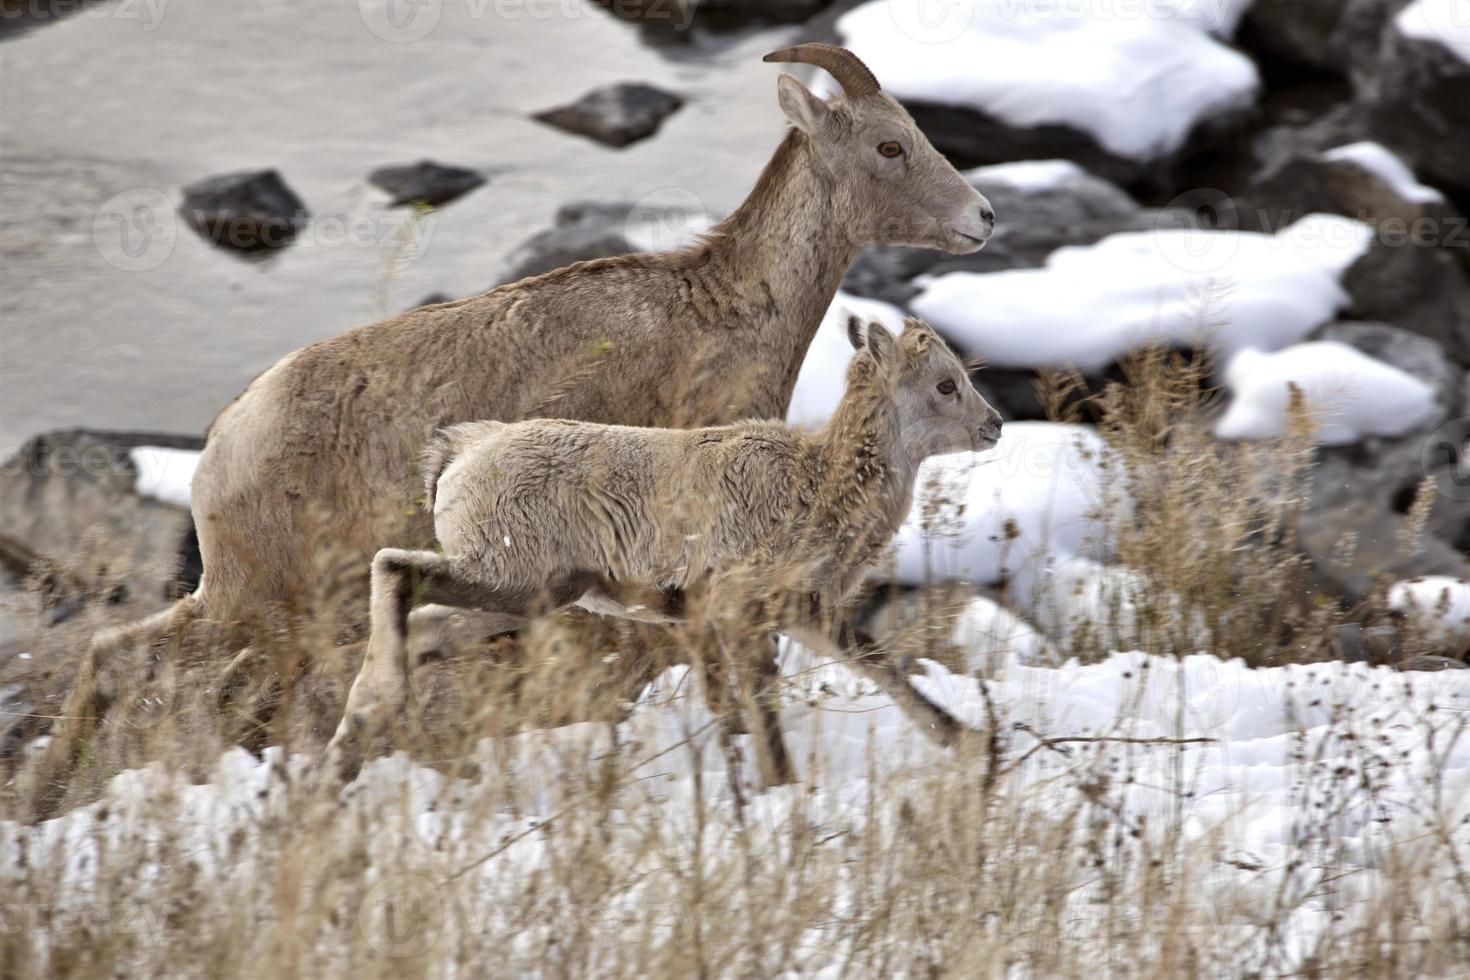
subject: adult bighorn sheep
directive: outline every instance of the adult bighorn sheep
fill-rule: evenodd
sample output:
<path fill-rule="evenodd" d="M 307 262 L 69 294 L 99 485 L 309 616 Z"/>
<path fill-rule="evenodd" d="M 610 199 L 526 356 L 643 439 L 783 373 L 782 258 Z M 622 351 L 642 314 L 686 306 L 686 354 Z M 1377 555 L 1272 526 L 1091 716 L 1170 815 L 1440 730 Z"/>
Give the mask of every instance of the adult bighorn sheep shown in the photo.
<path fill-rule="evenodd" d="M 199 589 L 166 611 L 99 638 L 62 715 L 79 719 L 61 722 L 49 752 L 74 760 L 103 704 L 89 685 L 100 659 L 121 645 L 174 635 L 193 622 L 250 623 L 266 608 L 293 609 L 321 578 L 323 553 L 334 550 L 348 568 L 367 567 L 369 557 L 386 543 L 419 548 L 432 540 L 431 522 L 415 504 L 417 459 L 432 432 L 462 421 L 548 416 L 640 426 L 698 426 L 784 416 L 804 354 L 852 259 L 864 245 L 903 244 L 967 254 L 980 248 L 993 231 L 991 206 L 944 159 L 856 55 L 828 44 L 804 44 L 767 54 L 765 61 L 817 64 L 841 84 L 843 96 L 825 102 L 787 73 L 778 77 L 778 102 L 792 126 L 743 203 L 707 235 L 682 250 L 582 262 L 460 301 L 417 309 L 296 351 L 255 379 L 213 422 L 191 491 L 204 569 Z"/>
<path fill-rule="evenodd" d="M 770 419 L 699 429 L 641 428 L 562 420 L 462 423 L 442 431 L 425 453 L 426 497 L 442 552 L 382 548 L 371 562 L 371 634 L 365 659 L 327 754 L 339 776 L 350 780 L 361 762 L 361 739 L 402 708 L 409 685 L 408 619 L 414 603 L 438 603 L 522 616 L 575 603 L 596 611 L 654 622 L 676 622 L 684 615 L 684 592 L 738 567 L 754 582 L 795 582 L 797 592 L 774 600 L 778 623 L 821 638 L 845 624 L 844 603 L 908 515 L 920 464 L 932 454 L 991 448 L 1000 436 L 1001 417 L 970 384 L 960 359 L 926 323 L 910 318 L 897 340 L 885 327 L 849 315 L 848 334 L 854 349 L 843 396 L 830 420 L 814 435 Z M 908 683 L 881 664 L 859 656 L 852 661 L 892 691 Z"/>

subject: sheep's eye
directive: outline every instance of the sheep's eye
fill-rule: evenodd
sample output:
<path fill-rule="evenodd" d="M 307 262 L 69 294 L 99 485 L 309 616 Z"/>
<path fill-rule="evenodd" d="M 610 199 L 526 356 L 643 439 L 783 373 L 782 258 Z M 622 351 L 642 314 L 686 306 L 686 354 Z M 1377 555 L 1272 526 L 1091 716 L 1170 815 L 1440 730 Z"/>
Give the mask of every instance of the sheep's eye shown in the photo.
<path fill-rule="evenodd" d="M 937 390 L 943 395 L 953 395 L 957 389 L 956 383 L 950 379 L 945 379 L 938 383 Z"/>
<path fill-rule="evenodd" d="M 877 148 L 880 155 L 886 158 L 895 158 L 901 156 L 904 152 L 902 145 L 896 141 L 886 141 L 879 144 Z"/>

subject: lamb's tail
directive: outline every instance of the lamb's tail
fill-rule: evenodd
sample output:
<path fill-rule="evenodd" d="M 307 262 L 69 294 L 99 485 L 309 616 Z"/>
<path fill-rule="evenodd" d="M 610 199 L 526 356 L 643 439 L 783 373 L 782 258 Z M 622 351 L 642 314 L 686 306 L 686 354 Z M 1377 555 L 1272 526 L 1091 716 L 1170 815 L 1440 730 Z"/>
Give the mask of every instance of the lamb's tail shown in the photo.
<path fill-rule="evenodd" d="M 442 473 L 466 447 L 497 432 L 506 424 L 498 421 L 474 421 L 450 426 L 438 430 L 426 445 L 421 457 L 421 469 L 424 480 L 424 501 L 426 509 L 432 512 L 435 506 L 437 486 Z"/>

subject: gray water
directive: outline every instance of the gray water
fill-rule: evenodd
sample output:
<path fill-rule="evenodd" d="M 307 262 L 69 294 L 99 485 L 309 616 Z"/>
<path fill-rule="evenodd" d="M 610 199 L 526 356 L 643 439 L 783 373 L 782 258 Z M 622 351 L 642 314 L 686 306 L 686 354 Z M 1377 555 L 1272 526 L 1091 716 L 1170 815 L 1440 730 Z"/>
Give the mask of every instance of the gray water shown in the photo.
<path fill-rule="evenodd" d="M 550 222 L 557 204 L 578 199 L 696 203 L 718 215 L 739 203 L 785 126 L 775 99 L 776 67 L 760 63 L 760 54 L 797 37 L 800 27 L 761 31 L 668 54 L 641 45 L 635 30 L 581 0 L 327 0 L 118 0 L 0 41 L 0 459 L 36 431 L 71 425 L 197 433 L 258 372 L 297 347 L 409 307 L 433 291 L 466 296 L 491 286 L 508 250 Z M 212 174 L 275 167 L 313 215 L 298 242 L 263 261 L 245 261 L 202 240 L 173 215 L 183 185 Z M 534 122 L 528 114 L 578 97 L 591 87 L 626 80 L 648 81 L 689 99 L 650 140 L 615 151 Z M 426 158 L 491 171 L 489 183 L 415 223 L 364 179 L 377 166 Z M 384 18 L 383 2 L 394 2 L 403 31 Z"/>

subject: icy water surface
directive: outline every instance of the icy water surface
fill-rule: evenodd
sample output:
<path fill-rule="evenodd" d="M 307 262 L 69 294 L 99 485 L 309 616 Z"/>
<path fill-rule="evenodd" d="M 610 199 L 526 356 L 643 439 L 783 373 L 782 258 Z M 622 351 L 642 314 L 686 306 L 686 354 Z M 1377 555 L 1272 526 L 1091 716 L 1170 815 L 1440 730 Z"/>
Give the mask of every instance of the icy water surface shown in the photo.
<path fill-rule="evenodd" d="M 779 139 L 784 124 L 775 99 L 776 67 L 760 63 L 760 54 L 795 37 L 800 27 L 762 31 L 666 53 L 641 45 L 636 31 L 582 0 L 387 0 L 243 3 L 220 0 L 118 0 L 0 39 L 0 457 L 36 431 L 69 425 L 196 432 L 257 373 L 292 349 L 414 305 L 430 292 L 468 295 L 491 286 L 506 252 L 550 221 L 558 204 L 579 199 L 697 203 L 721 213 L 737 204 Z M 182 186 L 211 174 L 273 166 L 311 211 L 312 223 L 294 245 L 263 261 L 244 260 L 204 242 L 173 217 Z M 614 151 L 536 123 L 529 113 L 579 97 L 592 87 L 626 80 L 650 82 L 684 95 L 688 103 L 650 140 Z M 365 180 L 370 169 L 423 158 L 486 170 L 490 182 L 417 223 Z"/>

